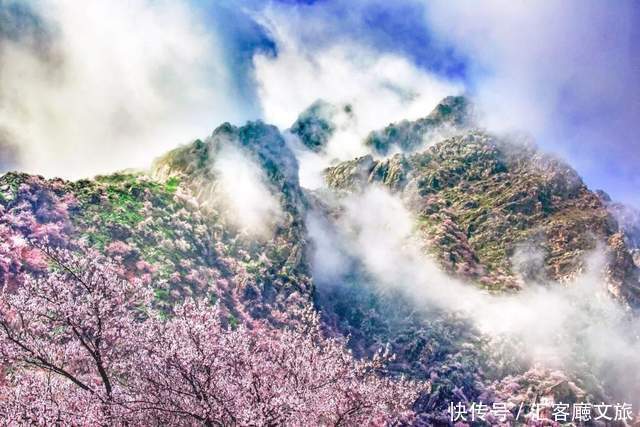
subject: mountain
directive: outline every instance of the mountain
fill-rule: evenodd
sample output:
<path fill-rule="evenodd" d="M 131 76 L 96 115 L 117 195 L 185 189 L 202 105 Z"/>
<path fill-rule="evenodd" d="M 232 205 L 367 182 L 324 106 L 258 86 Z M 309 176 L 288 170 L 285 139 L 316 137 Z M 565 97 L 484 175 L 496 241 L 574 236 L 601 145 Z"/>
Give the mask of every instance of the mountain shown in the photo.
<path fill-rule="evenodd" d="M 541 273 L 547 278 L 557 281 L 574 273 L 582 267 L 583 255 L 596 247 L 598 242 L 606 242 L 611 258 L 609 265 L 611 285 L 622 299 L 636 306 L 639 300 L 638 271 L 633 265 L 630 248 L 623 240 L 628 231 L 623 230 L 597 194 L 589 190 L 575 171 L 565 163 L 538 151 L 533 146 L 501 140 L 482 131 L 474 130 L 439 142 L 419 153 L 403 154 L 376 160 L 370 155 L 339 164 L 326 170 L 325 175 L 328 185 L 334 189 L 350 191 L 379 183 L 405 198 L 417 217 L 429 249 L 449 273 L 462 275 L 489 289 L 517 288 L 527 272 L 512 264 L 514 254 L 523 244 L 544 253 Z"/>
<path fill-rule="evenodd" d="M 290 129 L 291 133 L 299 137 L 303 145 L 315 152 L 322 151 L 335 132 L 337 127 L 336 120 L 341 111 L 347 115 L 351 113 L 351 106 L 345 105 L 341 109 L 323 100 L 317 100 L 303 112 L 299 116 Z"/>
<path fill-rule="evenodd" d="M 394 150 L 410 151 L 414 150 L 420 146 L 429 133 L 452 133 L 467 128 L 473 124 L 474 118 L 471 104 L 464 96 L 449 96 L 442 100 L 430 114 L 423 118 L 413 121 L 406 120 L 388 125 L 384 129 L 371 132 L 364 141 L 365 145 L 371 147 L 374 152 L 385 155 Z"/>
<path fill-rule="evenodd" d="M 56 234 L 79 240 L 119 260 L 130 277 L 139 276 L 155 287 L 155 303 L 169 311 L 174 303 L 194 294 L 222 304 L 232 325 L 256 317 L 283 326 L 282 313 L 311 304 L 322 313 L 323 327 L 331 335 L 349 337 L 348 344 L 357 357 L 370 357 L 387 345 L 396 356 L 390 371 L 429 382 L 430 388 L 415 404 L 419 424 L 446 423 L 449 401 L 506 400 L 516 405 L 534 396 L 552 396 L 558 401 L 632 399 L 627 387 L 618 387 L 585 360 L 570 366 L 539 366 L 526 357 L 525 342 L 500 340 L 485 331 L 463 313 L 416 297 L 410 291 L 423 276 L 464 284 L 459 288 L 507 299 L 526 292 L 535 283 L 546 289 L 559 288 L 588 268 L 588 255 L 599 250 L 604 254 L 607 287 L 614 304 L 631 312 L 640 306 L 639 270 L 637 264 L 637 228 L 621 220 L 621 208 L 587 187 L 570 165 L 537 149 L 533 144 L 494 135 L 475 124 L 472 103 L 464 97 L 448 97 L 422 119 L 399 122 L 370 133 L 362 142 L 366 155 L 334 164 L 324 171 L 325 187 L 313 191 L 301 187 L 298 180 L 299 164 L 280 129 L 258 121 L 239 126 L 223 123 L 208 138 L 183 145 L 156 159 L 149 171 L 126 171 L 74 182 L 11 172 L 0 177 L 0 212 L 15 217 L 30 211 L 54 245 Z M 290 129 L 312 153 L 322 153 L 336 128 L 337 114 L 355 115 L 350 106 L 335 106 L 319 100 L 301 114 Z M 393 287 L 385 286 L 363 254 L 367 247 L 382 247 L 382 256 L 393 260 L 393 268 L 410 261 Z M 411 243 L 417 249 L 405 256 L 404 245 L 386 239 L 385 230 L 403 219 L 406 212 Z M 369 236 L 363 233 L 370 215 L 388 213 L 388 222 Z M 16 270 L 32 268 L 27 264 L 0 270 L 0 280 L 9 283 Z M 390 202 L 367 205 L 367 196 Z M 436 270 L 419 270 L 430 262 L 438 266 Z M 348 236 L 365 239 L 356 247 Z"/>

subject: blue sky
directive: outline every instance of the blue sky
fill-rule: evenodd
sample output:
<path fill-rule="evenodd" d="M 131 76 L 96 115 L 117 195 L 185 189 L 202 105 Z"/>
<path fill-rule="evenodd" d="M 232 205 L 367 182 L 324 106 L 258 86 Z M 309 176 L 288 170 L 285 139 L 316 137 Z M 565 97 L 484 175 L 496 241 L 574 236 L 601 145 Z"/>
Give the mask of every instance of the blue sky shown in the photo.
<path fill-rule="evenodd" d="M 302 16 L 306 20 L 310 20 L 327 25 L 315 25 L 311 28 L 297 27 L 299 38 L 311 48 L 322 48 L 348 40 L 372 47 L 379 52 L 392 52 L 405 56 L 418 66 L 433 73 L 457 80 L 465 80 L 466 84 L 471 85 L 471 81 L 466 80 L 468 62 L 464 55 L 457 53 L 454 47 L 436 39 L 425 22 L 426 6 L 420 2 L 399 2 L 392 4 L 388 2 L 347 2 L 315 0 L 282 0 L 273 2 L 237 1 L 224 0 L 204 2 L 196 1 L 192 4 L 208 17 L 210 23 L 229 45 L 234 69 L 238 78 L 237 82 L 249 96 L 253 91 L 250 79 L 253 55 L 257 52 L 266 52 L 277 57 L 278 43 L 271 36 L 268 29 L 259 24 L 256 19 L 266 7 L 272 6 L 282 11 Z"/>
<path fill-rule="evenodd" d="M 640 114 L 639 3 L 631 0 L 608 2 L 571 0 L 542 2 L 494 0 L 483 3 L 410 0 L 393 1 L 241 1 L 223 0 L 174 2 L 135 0 L 126 5 L 106 1 L 61 5 L 49 0 L 17 1 L 3 0 L 0 4 L 0 64 L 6 73 L 0 85 L 0 107 L 5 113 L 0 149 L 18 139 L 24 168 L 55 175 L 69 169 L 67 163 L 89 165 L 76 171 L 79 176 L 122 166 L 120 158 L 135 159 L 135 166 L 180 142 L 206 134 L 220 122 L 263 118 L 284 127 L 311 98 L 323 95 L 341 102 L 353 96 L 366 112 L 365 125 L 381 127 L 405 115 L 412 119 L 428 113 L 428 107 L 446 92 L 468 93 L 486 114 L 486 125 L 497 132 L 526 131 L 545 149 L 566 158 L 593 188 L 603 188 L 617 199 L 640 206 L 640 149 L 638 135 Z M 86 124 L 81 129 L 64 123 L 66 117 Z M 11 115 L 11 111 L 29 111 L 28 115 Z"/>

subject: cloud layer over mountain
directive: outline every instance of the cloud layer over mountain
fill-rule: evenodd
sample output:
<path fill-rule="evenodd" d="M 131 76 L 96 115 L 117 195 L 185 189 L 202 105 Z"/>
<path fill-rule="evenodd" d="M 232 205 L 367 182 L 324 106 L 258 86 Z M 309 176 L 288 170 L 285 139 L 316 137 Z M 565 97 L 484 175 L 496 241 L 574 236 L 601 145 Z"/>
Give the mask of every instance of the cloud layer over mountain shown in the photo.
<path fill-rule="evenodd" d="M 45 174 L 80 177 L 117 168 L 146 166 L 146 160 L 178 142 L 207 135 L 219 122 L 262 118 L 286 129 L 299 111 L 319 97 L 353 104 L 358 115 L 335 155 L 354 154 L 353 137 L 401 118 L 415 118 L 427 113 L 442 96 L 465 92 L 475 97 L 490 129 L 528 131 L 545 147 L 570 159 L 591 186 L 604 188 L 618 199 L 638 203 L 636 188 L 640 181 L 636 166 L 640 158 L 637 139 L 640 98 L 637 46 L 640 38 L 636 24 L 640 12 L 636 2 L 551 2 L 515 5 L 496 0 L 477 8 L 471 3 L 409 0 L 391 3 L 375 0 L 351 2 L 348 7 L 335 0 L 309 1 L 176 2 L 137 0 L 125 5 L 111 2 L 55 3 L 44 0 L 22 3 L 6 0 L 0 4 L 2 76 L 0 82 L 1 133 L 0 138 L 0 167 L 5 170 L 13 166 Z"/>

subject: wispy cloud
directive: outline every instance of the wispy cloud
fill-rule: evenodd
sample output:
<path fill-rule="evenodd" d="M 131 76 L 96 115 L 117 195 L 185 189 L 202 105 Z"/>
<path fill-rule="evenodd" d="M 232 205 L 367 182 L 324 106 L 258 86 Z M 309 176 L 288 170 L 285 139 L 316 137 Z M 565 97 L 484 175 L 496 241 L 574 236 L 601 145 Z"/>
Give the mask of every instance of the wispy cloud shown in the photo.
<path fill-rule="evenodd" d="M 486 115 L 488 127 L 497 131 L 515 128 L 533 133 L 541 145 L 568 158 L 590 185 L 606 189 L 616 198 L 639 203 L 636 188 L 640 179 L 637 168 L 640 157 L 637 140 L 640 111 L 639 30 L 635 24 L 640 16 L 638 2 L 556 1 L 538 3 L 491 0 L 480 7 L 472 2 L 406 0 L 392 3 L 375 0 L 350 2 L 348 7 L 338 1 L 306 2 L 209 2 L 135 0 L 125 3 L 105 1 L 71 2 L 5 0 L 0 7 L 0 67 L 0 106 L 3 141 L 2 168 L 13 167 L 46 174 L 77 177 L 129 166 L 145 166 L 150 158 L 179 143 L 206 135 L 222 121 L 240 122 L 260 116 L 286 129 L 301 110 L 318 98 L 353 103 L 358 120 L 336 137 L 333 156 L 340 159 L 360 153 L 357 139 L 370 130 L 400 119 L 424 116 L 441 97 L 466 90 L 476 96 Z"/>
<path fill-rule="evenodd" d="M 339 114 L 335 117 L 337 128 L 323 154 L 300 153 L 301 175 L 304 186 L 315 187 L 319 185 L 318 172 L 335 160 L 346 160 L 366 153 L 367 149 L 362 142 L 369 132 L 400 120 L 424 117 L 446 96 L 462 92 L 463 88 L 460 83 L 451 81 L 420 68 L 402 55 L 379 51 L 373 46 L 354 40 L 346 39 L 336 43 L 307 44 L 309 27 L 321 38 L 321 34 L 333 31 L 335 23 L 323 21 L 308 14 L 292 15 L 287 8 L 273 6 L 262 10 L 255 16 L 267 30 L 278 47 L 277 56 L 258 53 L 254 57 L 255 76 L 258 98 L 266 121 L 284 129 L 290 127 L 301 112 L 315 101 L 321 99 L 341 107 L 351 106 L 349 115 Z"/>
<path fill-rule="evenodd" d="M 274 195 L 268 185 L 261 166 L 252 159 L 238 147 L 229 143 L 223 143 L 212 165 L 212 171 L 217 175 L 215 194 L 220 198 L 212 204 L 217 208 L 222 208 L 222 213 L 228 221 L 239 229 L 254 237 L 265 239 L 272 237 L 274 228 L 283 218 L 283 214 L 278 197 Z"/>
<path fill-rule="evenodd" d="M 307 26 L 315 27 L 320 33 L 325 25 L 327 31 L 332 31 L 334 23 L 326 23 L 307 15 L 293 17 L 285 10 L 273 7 L 263 10 L 257 18 L 267 29 L 279 48 L 276 57 L 259 54 L 254 57 L 256 81 L 259 86 L 259 95 L 266 120 L 284 128 L 290 126 L 300 112 L 314 101 L 320 99 L 335 103 L 352 103 L 361 128 L 374 129 L 393 121 L 421 117 L 427 114 L 444 96 L 462 91 L 460 85 L 447 81 L 421 69 L 401 55 L 377 51 L 372 46 L 348 39 L 324 46 L 305 43 L 301 28 Z"/>
<path fill-rule="evenodd" d="M 154 156 L 190 138 L 205 135 L 221 121 L 242 118 L 241 109 L 234 102 L 231 80 L 221 56 L 223 47 L 218 44 L 216 37 L 186 3 L 179 2 L 136 0 L 124 3 L 98 0 L 90 2 L 58 2 L 43 0 L 21 9 L 23 14 L 31 14 L 31 31 L 22 25 L 0 40 L 0 95 L 1 127 L 7 139 L 19 148 L 18 168 L 32 172 L 76 178 L 121 168 L 146 166 Z M 31 35 L 43 32 L 44 36 L 35 44 Z M 10 1 L 2 4 L 5 12 L 16 5 Z"/>

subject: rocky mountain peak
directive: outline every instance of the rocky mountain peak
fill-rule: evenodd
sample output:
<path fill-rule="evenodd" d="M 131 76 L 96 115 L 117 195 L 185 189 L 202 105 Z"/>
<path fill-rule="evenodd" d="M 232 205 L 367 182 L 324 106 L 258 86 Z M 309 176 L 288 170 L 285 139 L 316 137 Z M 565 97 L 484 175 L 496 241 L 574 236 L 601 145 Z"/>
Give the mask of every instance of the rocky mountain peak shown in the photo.
<path fill-rule="evenodd" d="M 337 128 L 337 116 L 342 113 L 348 116 L 352 115 L 352 107 L 348 104 L 339 107 L 322 100 L 317 100 L 301 113 L 291 127 L 290 132 L 299 137 L 302 144 L 311 150 L 317 152 L 322 151 Z"/>
<path fill-rule="evenodd" d="M 404 120 L 400 122 L 390 124 L 381 130 L 371 132 L 365 140 L 365 145 L 369 146 L 374 152 L 384 155 L 394 151 L 414 151 L 424 145 L 426 139 L 437 134 L 449 135 L 474 126 L 473 114 L 473 105 L 465 96 L 450 96 L 443 99 L 426 117 L 413 121 Z"/>

